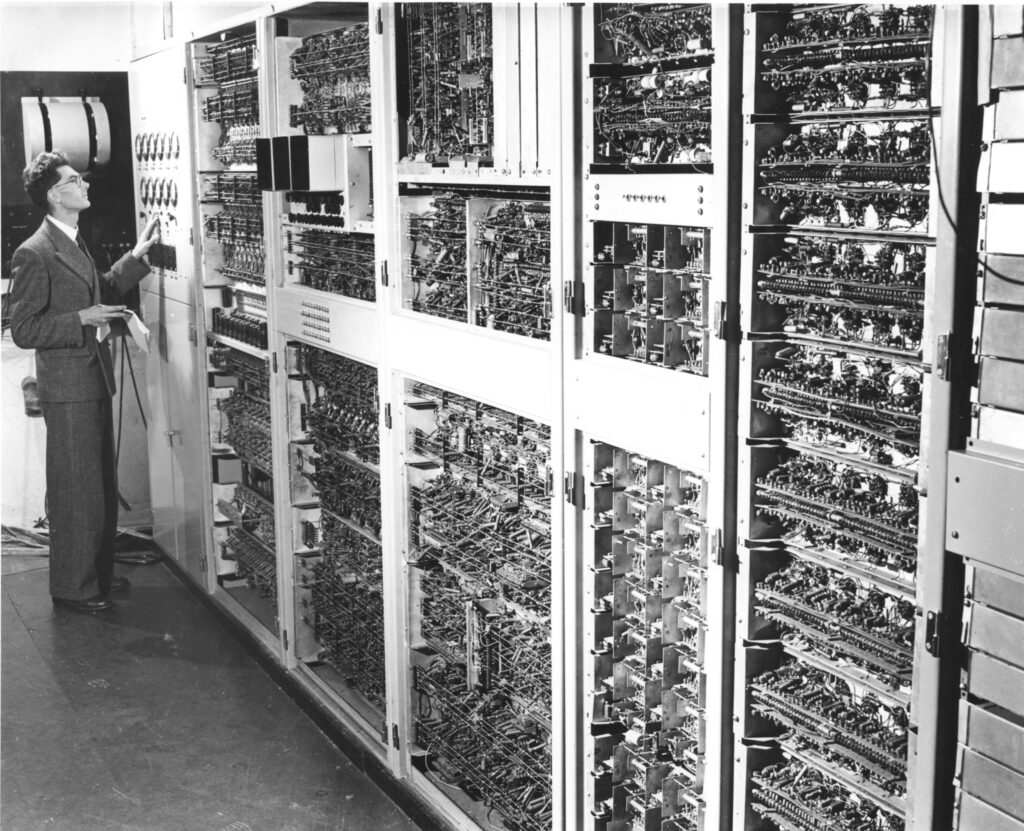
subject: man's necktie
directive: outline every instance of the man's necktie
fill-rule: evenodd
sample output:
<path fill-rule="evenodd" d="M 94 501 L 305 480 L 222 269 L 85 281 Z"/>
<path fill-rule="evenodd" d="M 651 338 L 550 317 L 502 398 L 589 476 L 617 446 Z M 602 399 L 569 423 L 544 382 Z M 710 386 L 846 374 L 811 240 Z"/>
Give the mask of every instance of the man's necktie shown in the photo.
<path fill-rule="evenodd" d="M 76 238 L 77 245 L 82 252 L 84 254 L 91 259 L 89 252 L 85 245 L 84 241 L 81 235 L 79 233 Z"/>

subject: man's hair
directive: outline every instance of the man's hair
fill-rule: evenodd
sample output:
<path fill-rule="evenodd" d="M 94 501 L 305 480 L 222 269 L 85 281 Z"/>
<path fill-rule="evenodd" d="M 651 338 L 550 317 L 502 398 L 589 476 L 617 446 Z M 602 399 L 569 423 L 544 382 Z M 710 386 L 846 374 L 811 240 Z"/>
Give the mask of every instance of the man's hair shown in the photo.
<path fill-rule="evenodd" d="M 59 167 L 71 164 L 68 158 L 62 151 L 56 150 L 51 152 L 42 152 L 30 162 L 23 172 L 24 189 L 34 204 L 43 209 L 48 208 L 47 193 L 60 179 Z"/>

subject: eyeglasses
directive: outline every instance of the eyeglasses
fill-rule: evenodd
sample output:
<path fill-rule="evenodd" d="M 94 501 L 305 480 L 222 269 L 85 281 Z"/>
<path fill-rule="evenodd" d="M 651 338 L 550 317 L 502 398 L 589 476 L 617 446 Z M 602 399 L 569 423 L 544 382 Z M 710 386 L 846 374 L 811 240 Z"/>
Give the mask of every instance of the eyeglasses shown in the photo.
<path fill-rule="evenodd" d="M 63 181 L 57 183 L 50 189 L 60 187 L 67 184 L 73 184 L 77 186 L 81 189 L 88 187 L 88 183 L 78 174 L 76 174 Z"/>

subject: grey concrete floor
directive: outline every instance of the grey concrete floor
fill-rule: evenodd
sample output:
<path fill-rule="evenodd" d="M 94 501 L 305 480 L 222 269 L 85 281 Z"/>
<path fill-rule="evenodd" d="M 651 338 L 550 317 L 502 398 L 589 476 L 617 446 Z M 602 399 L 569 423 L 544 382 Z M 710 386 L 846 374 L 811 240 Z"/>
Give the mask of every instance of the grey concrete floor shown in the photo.
<path fill-rule="evenodd" d="M 80 831 L 413 831 L 417 828 L 299 709 L 205 608 L 163 565 L 116 568 L 133 583 L 112 612 L 86 616 L 51 606 L 46 558 L 5 555 L 2 583 L 2 691 L 0 822 L 4 831 L 51 829 Z"/>

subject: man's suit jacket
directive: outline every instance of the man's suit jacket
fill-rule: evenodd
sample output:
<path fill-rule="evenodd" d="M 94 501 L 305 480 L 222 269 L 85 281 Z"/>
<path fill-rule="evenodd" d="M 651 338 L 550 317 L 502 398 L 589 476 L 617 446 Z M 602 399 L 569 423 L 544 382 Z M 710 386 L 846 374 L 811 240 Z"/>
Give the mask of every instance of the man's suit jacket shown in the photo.
<path fill-rule="evenodd" d="M 149 267 L 128 253 L 105 274 L 99 274 L 92 259 L 47 218 L 39 229 L 17 249 L 12 260 L 13 285 L 11 291 L 11 330 L 14 343 L 23 348 L 36 350 L 36 371 L 40 401 L 61 402 L 95 400 L 117 392 L 108 343 L 96 341 L 96 328 L 81 325 L 78 311 L 97 303 L 112 304 L 133 287 L 149 272 Z"/>

